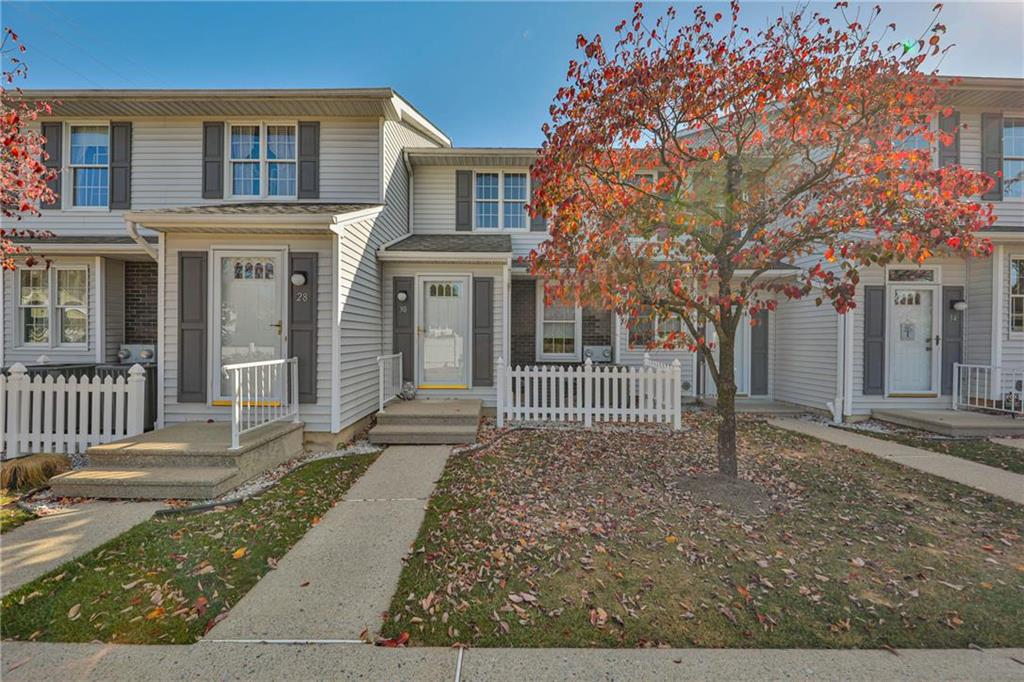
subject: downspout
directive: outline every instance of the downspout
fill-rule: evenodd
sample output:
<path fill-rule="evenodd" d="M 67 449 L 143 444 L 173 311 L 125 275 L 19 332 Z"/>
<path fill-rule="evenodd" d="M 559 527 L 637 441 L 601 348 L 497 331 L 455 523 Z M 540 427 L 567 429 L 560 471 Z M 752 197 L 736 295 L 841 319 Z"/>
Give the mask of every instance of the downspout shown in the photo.
<path fill-rule="evenodd" d="M 137 243 L 154 261 L 158 261 L 157 251 L 153 247 L 147 240 L 138 234 L 136 222 L 132 221 L 126 221 L 126 229 L 131 239 Z"/>

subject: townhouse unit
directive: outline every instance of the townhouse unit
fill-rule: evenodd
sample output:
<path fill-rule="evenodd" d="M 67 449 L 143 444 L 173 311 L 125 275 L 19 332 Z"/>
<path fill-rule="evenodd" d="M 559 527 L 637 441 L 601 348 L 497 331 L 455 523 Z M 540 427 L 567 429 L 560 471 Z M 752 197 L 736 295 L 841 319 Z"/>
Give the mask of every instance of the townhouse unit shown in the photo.
<path fill-rule="evenodd" d="M 420 398 L 474 397 L 495 406 L 497 364 L 642 363 L 647 352 L 656 360 L 680 360 L 684 393 L 694 398 L 714 395 L 714 383 L 694 353 L 646 349 L 679 322 L 671 319 L 635 324 L 612 311 L 545 304 L 542 283 L 531 277 L 522 259 L 547 237 L 547 224 L 527 214 L 535 149 L 458 147 L 432 122 L 391 89 L 326 90 L 50 91 L 26 95 L 60 102 L 42 123 L 60 200 L 20 226 L 53 231 L 55 238 L 32 245 L 49 263 L 4 273 L 2 365 L 87 366 L 114 362 L 125 343 L 152 349 L 156 426 L 230 418 L 233 387 L 224 365 L 297 357 L 299 414 L 308 433 L 348 433 L 379 408 L 380 357 L 402 352 L 402 379 L 415 383 Z M 958 163 L 1004 176 L 984 199 L 995 202 L 998 221 L 988 234 L 996 250 L 992 259 L 935 259 L 922 266 L 897 265 L 869 270 L 859 284 L 857 310 L 843 317 L 812 299 L 783 301 L 756 326 L 742 326 L 736 372 L 739 392 L 749 400 L 774 400 L 831 412 L 838 419 L 862 416 L 882 407 L 949 408 L 957 363 L 1024 369 L 1024 90 L 1022 80 L 967 78 L 950 91 L 948 103 L 961 127 L 956 144 L 935 154 L 938 163 Z"/>

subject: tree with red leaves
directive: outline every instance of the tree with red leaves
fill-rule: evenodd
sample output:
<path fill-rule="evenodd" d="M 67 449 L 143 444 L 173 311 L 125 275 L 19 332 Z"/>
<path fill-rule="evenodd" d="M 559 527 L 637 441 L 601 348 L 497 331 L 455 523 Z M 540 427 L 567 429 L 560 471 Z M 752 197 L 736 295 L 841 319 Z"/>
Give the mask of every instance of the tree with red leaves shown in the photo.
<path fill-rule="evenodd" d="M 0 271 L 15 268 L 15 255 L 28 253 L 28 247 L 12 240 L 28 238 L 43 238 L 49 236 L 48 232 L 11 227 L 10 222 L 19 220 L 24 216 L 38 216 L 40 204 L 54 203 L 56 195 L 48 184 L 56 172 L 45 165 L 47 155 L 43 147 L 46 138 L 28 126 L 43 113 L 52 113 L 50 103 L 25 101 L 21 88 L 14 85 L 16 79 L 27 78 L 28 67 L 20 57 L 26 50 L 16 33 L 9 28 L 5 28 L 0 43 L 0 57 L 4 62 L 0 83 L 0 131 L 2 174 L 0 178 L 0 208 L 4 223 L 0 228 Z M 30 255 L 26 262 L 31 266 L 35 260 Z"/>
<path fill-rule="evenodd" d="M 611 309 L 633 321 L 668 316 L 681 318 L 681 328 L 659 344 L 700 353 L 717 388 L 719 471 L 726 476 L 737 476 L 734 357 L 738 327 L 782 301 L 811 296 L 842 314 L 855 307 L 855 292 L 861 270 L 891 262 L 922 263 L 934 255 L 988 255 L 992 246 L 976 232 L 994 222 L 991 206 L 972 200 L 990 187 L 991 178 L 958 166 L 935 167 L 932 146 L 951 143 L 955 132 L 936 130 L 942 92 L 947 85 L 928 62 L 941 60 L 941 4 L 918 39 L 882 46 L 896 25 L 881 28 L 880 9 L 850 17 L 844 1 L 829 15 L 798 10 L 756 31 L 740 25 L 738 2 L 731 3 L 731 18 L 696 8 L 691 23 L 680 22 L 672 8 L 651 23 L 638 2 L 631 19 L 617 25 L 615 43 L 609 50 L 600 36 L 576 39 L 585 57 L 569 64 L 568 84 L 558 90 L 533 175 L 537 193 L 529 210 L 549 217 L 551 238 L 530 255 L 531 272 L 545 279 L 548 298 Z"/>

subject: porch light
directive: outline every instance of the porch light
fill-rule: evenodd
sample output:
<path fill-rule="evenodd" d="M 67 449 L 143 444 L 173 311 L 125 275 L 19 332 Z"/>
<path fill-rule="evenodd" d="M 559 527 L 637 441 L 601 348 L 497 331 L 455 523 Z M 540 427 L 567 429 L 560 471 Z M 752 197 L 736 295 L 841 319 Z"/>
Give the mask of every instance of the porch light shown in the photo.
<path fill-rule="evenodd" d="M 406 291 L 399 291 L 396 296 L 397 300 L 400 302 L 404 302 L 407 300 L 408 296 Z"/>
<path fill-rule="evenodd" d="M 958 300 L 952 302 L 952 307 L 955 311 L 962 312 L 966 311 L 968 308 L 968 303 L 964 300 Z"/>
<path fill-rule="evenodd" d="M 305 285 L 307 281 L 306 274 L 303 272 L 296 272 L 291 275 L 290 280 L 291 284 L 295 286 L 301 286 Z"/>

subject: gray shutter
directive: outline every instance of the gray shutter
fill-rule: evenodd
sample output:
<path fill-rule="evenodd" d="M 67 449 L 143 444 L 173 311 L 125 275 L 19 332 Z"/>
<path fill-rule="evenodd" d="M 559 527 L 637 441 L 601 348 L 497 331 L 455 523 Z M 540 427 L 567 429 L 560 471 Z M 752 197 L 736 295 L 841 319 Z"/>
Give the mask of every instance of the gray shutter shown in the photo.
<path fill-rule="evenodd" d="M 494 344 L 493 303 L 494 279 L 490 277 L 473 277 L 472 350 L 472 386 L 492 386 L 494 382 L 494 367 L 493 350 Z"/>
<path fill-rule="evenodd" d="M 942 132 L 953 135 L 953 142 L 949 145 L 943 145 L 940 141 L 939 145 L 938 156 L 939 166 L 944 167 L 950 165 L 960 165 L 960 111 L 953 111 L 948 117 L 940 113 L 939 122 L 939 127 Z"/>
<path fill-rule="evenodd" d="M 414 319 L 414 306 L 415 290 L 413 277 L 393 277 L 393 318 L 392 353 L 403 353 L 402 363 L 403 381 L 414 381 L 414 344 L 415 340 Z M 398 292 L 406 292 L 406 301 L 398 301 Z"/>
<path fill-rule="evenodd" d="M 757 323 L 751 330 L 751 378 L 750 391 L 751 395 L 768 395 L 769 323 L 768 311 L 762 310 L 757 313 Z"/>
<path fill-rule="evenodd" d="M 50 157 L 44 162 L 47 168 L 56 171 L 55 177 L 48 182 L 49 187 L 58 195 L 54 203 L 41 204 L 41 208 L 59 208 L 61 204 L 60 196 L 61 184 L 63 127 L 61 122 L 43 122 L 41 126 L 41 131 L 46 140 L 43 148 Z"/>
<path fill-rule="evenodd" d="M 942 286 L 941 368 L 941 384 L 943 396 L 952 394 L 953 374 L 953 364 L 963 362 L 963 322 L 964 314 L 953 309 L 953 302 L 964 300 L 964 288 L 960 286 Z"/>
<path fill-rule="evenodd" d="M 317 306 L 317 276 L 318 254 L 314 252 L 307 253 L 296 252 L 289 255 L 289 277 L 296 272 L 305 273 L 306 283 L 300 287 L 289 282 L 288 356 L 298 358 L 299 396 L 299 403 L 317 403 Z"/>
<path fill-rule="evenodd" d="M 110 127 L 109 182 L 109 209 L 130 209 L 131 199 L 131 166 L 132 122 L 111 122 Z"/>
<path fill-rule="evenodd" d="M 178 345 L 177 399 L 179 403 L 192 402 L 207 402 L 207 306 L 208 294 L 207 251 L 189 252 L 181 251 L 178 257 L 179 318 Z"/>
<path fill-rule="evenodd" d="M 473 176 L 472 171 L 457 170 L 456 173 L 456 189 L 455 226 L 457 231 L 472 231 L 472 206 Z"/>
<path fill-rule="evenodd" d="M 885 309 L 886 299 L 884 286 L 864 286 L 864 322 L 863 395 L 883 395 L 885 387 Z"/>
<path fill-rule="evenodd" d="M 320 123 L 316 121 L 298 123 L 298 199 L 318 199 L 320 195 L 319 161 L 320 157 Z"/>
<path fill-rule="evenodd" d="M 531 216 L 530 223 L 530 231 L 537 232 L 547 232 L 547 219 L 541 215 L 536 216 Z M 536 188 L 533 182 L 532 173 L 531 175 L 530 181 L 531 183 L 531 194 L 530 201 L 532 206 L 536 196 Z"/>
<path fill-rule="evenodd" d="M 990 191 L 982 195 L 982 199 L 988 201 L 1001 201 L 1003 198 L 1002 181 L 999 175 L 1002 169 L 1002 146 L 1003 124 L 1002 115 L 997 113 L 982 113 L 981 118 L 982 148 L 982 162 L 981 171 L 992 177 L 995 183 Z"/>
<path fill-rule="evenodd" d="M 225 126 L 223 122 L 203 122 L 202 198 L 207 199 L 219 199 L 224 197 L 224 188 Z"/>

